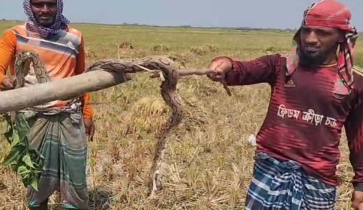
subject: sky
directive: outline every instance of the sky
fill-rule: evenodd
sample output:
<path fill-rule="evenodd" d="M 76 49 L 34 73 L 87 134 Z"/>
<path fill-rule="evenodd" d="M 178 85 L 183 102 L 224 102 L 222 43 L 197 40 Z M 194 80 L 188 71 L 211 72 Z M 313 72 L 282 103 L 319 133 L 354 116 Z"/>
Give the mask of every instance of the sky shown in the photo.
<path fill-rule="evenodd" d="M 136 23 L 141 24 L 165 26 L 172 26 L 187 25 L 199 27 L 238 27 L 292 29 L 298 28 L 301 23 L 303 10 L 317 0 L 64 0 L 64 15 L 72 22 L 102 23 L 109 24 Z M 22 20 L 26 20 L 22 7 L 23 0 L 0 0 L 0 19 Z M 363 31 L 363 13 L 359 11 L 363 6 L 363 0 L 339 0 L 351 9 L 353 16 L 352 23 L 357 27 L 358 31 Z"/>

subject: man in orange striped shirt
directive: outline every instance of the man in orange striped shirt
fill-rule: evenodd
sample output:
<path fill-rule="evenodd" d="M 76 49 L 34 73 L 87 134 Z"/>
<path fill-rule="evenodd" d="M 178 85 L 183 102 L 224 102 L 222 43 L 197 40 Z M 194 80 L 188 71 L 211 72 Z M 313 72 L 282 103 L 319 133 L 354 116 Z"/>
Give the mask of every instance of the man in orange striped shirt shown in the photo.
<path fill-rule="evenodd" d="M 55 101 L 17 112 L 17 118 L 27 119 L 30 128 L 27 135 L 27 139 L 32 146 L 37 149 L 44 157 L 43 169 L 38 184 L 39 192 L 28 186 L 28 204 L 30 209 L 48 209 L 48 197 L 55 191 L 59 191 L 65 208 L 74 209 L 88 209 L 88 197 L 86 181 L 86 160 L 87 148 L 86 133 L 92 141 L 95 129 L 93 121 L 93 111 L 89 103 L 90 99 L 89 94 L 84 94 L 79 100 Z M 11 75 L 15 75 L 14 62 L 16 54 L 26 51 L 33 51 L 37 53 L 45 67 L 52 81 L 84 73 L 85 66 L 84 40 L 80 32 L 68 26 L 69 22 L 62 14 L 63 6 L 63 0 L 24 0 L 24 10 L 28 17 L 28 21 L 24 25 L 16 26 L 6 31 L 0 41 L 0 90 L 14 89 L 13 79 L 6 76 L 6 71 L 9 67 Z M 25 78 L 25 87 L 38 84 L 33 68 Z M 16 126 L 14 129 L 23 129 Z"/>

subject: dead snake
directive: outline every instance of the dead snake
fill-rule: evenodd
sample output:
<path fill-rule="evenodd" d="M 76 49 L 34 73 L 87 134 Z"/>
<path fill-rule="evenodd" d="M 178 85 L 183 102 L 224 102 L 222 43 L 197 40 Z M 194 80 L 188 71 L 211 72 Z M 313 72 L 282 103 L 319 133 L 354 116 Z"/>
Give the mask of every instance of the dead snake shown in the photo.
<path fill-rule="evenodd" d="M 157 74 L 158 72 L 162 80 L 161 87 L 161 95 L 166 103 L 172 110 L 172 116 L 162 131 L 156 147 L 154 162 L 151 171 L 150 183 L 151 197 L 155 195 L 156 190 L 161 188 L 160 168 L 163 157 L 168 135 L 172 129 L 176 127 L 181 122 L 183 113 L 182 99 L 177 93 L 176 89 L 178 80 L 181 76 L 196 75 L 205 75 L 215 72 L 212 70 L 207 69 L 203 70 L 177 70 L 177 68 L 172 60 L 166 57 L 159 57 L 158 56 L 135 60 L 125 60 L 111 59 L 99 61 L 88 67 L 85 73 L 98 70 L 119 72 L 124 78 L 124 82 L 130 79 L 126 76 L 129 74 L 140 72 L 150 71 Z M 49 75 L 36 52 L 25 52 L 17 54 L 15 63 L 16 75 L 16 89 L 24 86 L 26 76 L 30 70 L 30 64 L 32 63 L 33 67 L 38 83 L 42 83 L 51 81 Z M 228 88 L 224 83 L 224 87 L 228 94 L 231 95 Z M 14 112 L 11 117 L 15 116 Z"/>

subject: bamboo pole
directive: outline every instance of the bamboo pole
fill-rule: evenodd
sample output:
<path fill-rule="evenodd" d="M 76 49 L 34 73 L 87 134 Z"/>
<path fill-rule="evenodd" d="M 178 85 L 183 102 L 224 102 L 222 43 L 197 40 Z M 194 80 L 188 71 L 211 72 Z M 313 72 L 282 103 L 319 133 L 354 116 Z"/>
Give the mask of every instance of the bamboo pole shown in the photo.
<path fill-rule="evenodd" d="M 43 104 L 55 100 L 63 100 L 78 97 L 87 92 L 92 92 L 111 87 L 119 84 L 125 81 L 125 76 L 123 73 L 115 72 L 111 72 L 100 70 L 96 70 L 79 75 L 54 81 L 47 83 L 43 83 L 38 85 L 0 92 L 0 114 L 2 114 L 11 111 L 17 111 L 25 108 Z"/>

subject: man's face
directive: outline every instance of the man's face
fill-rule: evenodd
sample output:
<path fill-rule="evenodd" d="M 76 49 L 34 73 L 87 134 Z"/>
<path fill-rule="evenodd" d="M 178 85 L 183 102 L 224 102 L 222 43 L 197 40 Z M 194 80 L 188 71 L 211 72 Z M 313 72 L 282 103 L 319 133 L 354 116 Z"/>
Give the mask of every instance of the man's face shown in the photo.
<path fill-rule="evenodd" d="M 300 34 L 301 45 L 299 48 L 299 55 L 302 63 L 309 66 L 314 66 L 322 64 L 329 58 L 332 56 L 335 56 L 337 48 L 339 41 L 343 40 L 341 35 L 338 29 L 332 28 L 324 27 L 302 26 Z"/>
<path fill-rule="evenodd" d="M 48 27 L 52 25 L 55 21 L 55 20 L 57 13 L 57 1 L 55 0 L 31 0 L 31 7 L 33 14 L 35 18 L 39 24 L 45 27 Z"/>

